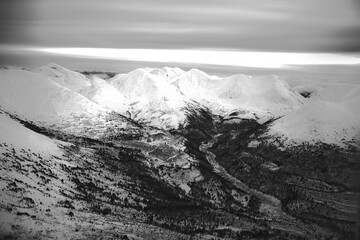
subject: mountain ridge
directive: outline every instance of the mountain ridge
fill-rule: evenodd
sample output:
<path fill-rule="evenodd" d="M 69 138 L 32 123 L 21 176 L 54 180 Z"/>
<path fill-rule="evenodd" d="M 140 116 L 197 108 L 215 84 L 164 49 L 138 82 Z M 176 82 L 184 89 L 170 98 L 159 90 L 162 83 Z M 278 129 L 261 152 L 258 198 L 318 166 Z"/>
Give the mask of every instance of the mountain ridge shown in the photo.
<path fill-rule="evenodd" d="M 357 113 L 359 104 L 359 86 L 352 87 L 344 85 L 330 86 L 319 90 L 313 89 L 313 94 L 307 98 L 300 95 L 304 90 L 303 86 L 292 88 L 278 76 L 265 76 L 255 77 L 239 74 L 227 77 L 210 76 L 198 69 L 184 71 L 179 68 L 147 68 L 137 69 L 126 74 L 118 74 L 105 80 L 93 75 L 84 75 L 78 72 L 72 71 L 55 64 L 50 64 L 33 70 L 9 69 L 2 72 L 3 98 L 9 93 L 22 92 L 20 88 L 3 85 L 16 77 L 19 84 L 27 84 L 26 78 L 33 79 L 32 84 L 54 83 L 61 86 L 62 90 L 55 90 L 54 95 L 61 95 L 60 92 L 66 92 L 77 99 L 74 103 L 67 104 L 65 99 L 70 97 L 59 97 L 58 103 L 64 99 L 64 104 L 59 109 L 67 109 L 74 115 L 92 115 L 91 111 L 106 114 L 112 111 L 149 126 L 164 129 L 176 129 L 186 123 L 186 109 L 193 104 L 210 109 L 210 111 L 234 122 L 246 118 L 254 119 L 261 123 L 288 115 L 290 116 L 276 122 L 270 128 L 269 135 L 280 136 L 289 144 L 296 144 L 313 139 L 327 143 L 344 144 L 343 138 L 348 142 L 352 142 L 360 125 L 356 123 L 360 118 Z M 43 96 L 35 110 L 42 106 L 46 107 L 46 111 L 39 110 L 39 114 L 52 111 L 56 115 L 62 116 L 54 104 L 48 107 L 51 102 L 51 96 L 36 95 L 35 90 L 36 86 L 33 86 L 33 95 L 26 103 Z M 327 114 L 335 121 L 328 121 L 319 114 L 324 108 L 328 109 L 322 115 Z M 331 128 L 338 129 L 336 135 L 327 134 L 323 124 L 328 125 L 327 130 L 334 132 Z M 8 101 L 4 98 L 2 105 L 13 104 L 17 99 Z M 291 123 L 299 129 L 298 133 L 292 131 Z M 304 124 L 296 123 L 295 119 L 303 118 Z M 4 76 L 5 72 L 12 73 L 18 76 Z M 83 107 L 76 107 L 80 101 L 84 102 Z M 31 106 L 24 105 L 23 108 L 30 110 Z M 15 110 L 17 106 L 10 106 L 9 110 Z M 333 97 L 341 95 L 345 97 L 337 99 Z M 299 132 L 308 132 L 307 137 Z M 39 81 L 37 82 L 35 73 L 39 75 Z M 299 116 L 308 114 L 306 119 Z M 336 91 L 342 91 L 344 94 L 337 94 Z M 237 116 L 236 113 L 244 113 Z M 26 110 L 17 109 L 21 112 Z"/>
<path fill-rule="evenodd" d="M 319 88 L 305 88 L 312 91 L 309 97 L 300 96 L 304 88 L 299 88 L 298 94 L 278 76 L 253 77 L 241 75 L 225 78 L 212 77 L 198 70 L 185 71 L 169 68 L 147 68 L 135 70 L 135 74 L 129 78 L 124 74 L 111 76 L 99 73 L 77 73 L 54 64 L 40 69 L 5 68 L 0 71 L 0 238 L 9 239 L 165 239 L 351 239 L 355 234 L 360 188 L 354 181 L 360 169 L 354 135 L 358 131 L 357 94 L 359 88 L 339 85 Z"/>

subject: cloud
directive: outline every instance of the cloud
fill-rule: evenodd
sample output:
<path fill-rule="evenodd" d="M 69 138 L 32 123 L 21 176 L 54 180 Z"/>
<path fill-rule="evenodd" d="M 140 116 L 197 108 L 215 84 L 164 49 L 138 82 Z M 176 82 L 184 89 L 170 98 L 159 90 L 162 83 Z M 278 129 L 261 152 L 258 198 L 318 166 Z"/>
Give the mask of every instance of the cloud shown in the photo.
<path fill-rule="evenodd" d="M 23 17 L 29 13 L 20 10 L 12 19 L 12 24 L 8 25 L 4 21 L 0 23 L 0 27 L 10 34 L 15 29 L 16 34 L 4 41 L 8 43 L 16 39 L 18 43 L 43 46 L 129 48 L 170 48 L 179 49 L 188 48 L 192 49 L 196 48 L 246 49 L 270 51 L 326 51 L 339 50 L 335 43 L 340 40 L 346 43 L 351 36 L 345 35 L 340 38 L 337 33 L 350 26 L 356 28 L 360 22 L 360 16 L 355 10 L 350 0 L 312 0 L 296 1 L 274 0 L 199 0 L 195 1 L 153 0 L 122 1 L 110 0 L 100 3 L 94 0 L 78 0 L 74 1 L 66 0 L 34 0 L 24 6 L 31 9 L 31 16 Z M 29 37 L 21 37 L 19 29 L 26 30 Z M 31 1 L 14 0 L 23 3 Z"/>
<path fill-rule="evenodd" d="M 352 28 L 347 28 L 339 31 L 335 33 L 332 37 L 333 41 L 331 46 L 327 49 L 324 50 L 335 49 L 337 49 L 337 51 L 348 52 L 360 52 L 360 27 L 354 27 Z"/>
<path fill-rule="evenodd" d="M 30 41 L 31 35 L 28 28 L 27 22 L 31 22 L 33 19 L 34 13 L 30 3 L 30 1 L 24 0 L 11 0 L 7 1 L 0 1 L 0 33 L 1 31 L 0 43 L 17 43 L 25 41 L 27 42 Z"/>

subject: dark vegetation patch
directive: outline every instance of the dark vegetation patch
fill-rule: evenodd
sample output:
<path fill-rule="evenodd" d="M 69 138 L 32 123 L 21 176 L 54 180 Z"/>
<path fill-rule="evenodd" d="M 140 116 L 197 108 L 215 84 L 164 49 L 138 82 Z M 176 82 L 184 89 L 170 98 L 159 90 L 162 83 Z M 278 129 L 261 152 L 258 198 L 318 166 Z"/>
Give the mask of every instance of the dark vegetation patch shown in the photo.
<path fill-rule="evenodd" d="M 281 150 L 260 137 L 273 119 L 262 125 L 253 120 L 243 119 L 232 124 L 223 122 L 219 116 L 215 116 L 207 108 L 193 108 L 187 110 L 187 124 L 180 129 L 170 131 L 175 136 L 180 135 L 185 138 L 185 151 L 199 162 L 196 166 L 200 171 L 204 179 L 190 184 L 191 192 L 188 196 L 178 188 L 163 180 L 158 171 L 146 164 L 148 159 L 144 153 L 148 149 L 140 145 L 126 147 L 117 145 L 116 141 L 129 141 L 141 139 L 141 131 L 102 139 L 97 139 L 75 136 L 58 131 L 52 130 L 18 119 L 23 125 L 41 134 L 72 143 L 74 145 L 64 147 L 65 158 L 76 166 L 60 165 L 60 169 L 66 173 L 75 193 L 63 193 L 67 200 L 59 201 L 57 205 L 68 209 L 68 216 L 72 218 L 77 216 L 76 201 L 82 201 L 87 206 L 86 210 L 110 219 L 121 216 L 121 211 L 133 211 L 132 219 L 140 219 L 144 223 L 193 236 L 197 234 L 209 234 L 220 238 L 239 239 L 308 239 L 312 237 L 270 228 L 271 220 L 264 220 L 259 212 L 262 202 L 255 196 L 241 191 L 231 182 L 215 172 L 207 157 L 210 152 L 215 155 L 215 160 L 231 175 L 253 189 L 275 197 L 281 201 L 281 209 L 313 229 L 323 229 L 339 239 L 351 239 L 354 235 L 355 223 L 354 214 L 342 210 L 343 205 L 351 205 L 360 189 L 352 179 L 360 169 L 354 152 L 331 145 L 322 144 L 312 145 L 305 144 Z M 162 156 L 166 158 L 172 155 L 171 148 L 165 145 L 157 150 L 150 153 L 156 156 Z M 33 173 L 51 179 L 58 179 L 52 172 L 34 168 Z M 6 188 L 14 193 L 22 190 L 16 182 L 10 182 Z M 207 153 L 199 149 L 202 143 L 215 142 Z M 250 148 L 248 144 L 255 139 L 261 143 Z M 23 201 L 32 207 L 35 202 L 24 197 Z M 246 205 L 236 198 L 236 194 L 245 199 Z M 18 159 L 18 172 L 22 171 L 21 159 Z M 348 199 L 342 199 L 343 193 L 350 193 Z M 278 167 L 274 170 L 268 168 L 269 163 Z M 16 214 L 31 217 L 28 213 L 19 212 Z M 164 168 L 162 172 L 172 171 Z M 158 135 L 158 140 L 165 136 Z"/>
<path fill-rule="evenodd" d="M 343 149 L 337 146 L 320 143 L 314 145 L 306 144 L 285 148 L 281 150 L 276 146 L 267 142 L 261 135 L 267 131 L 269 125 L 277 119 L 272 119 L 261 125 L 254 120 L 244 119 L 232 124 L 221 121 L 221 117 L 215 116 L 205 109 L 188 111 L 188 125 L 180 131 L 186 138 L 186 151 L 200 161 L 200 170 L 205 177 L 204 183 L 210 179 L 221 179 L 213 173 L 204 153 L 199 150 L 200 145 L 213 139 L 217 135 L 216 141 L 209 150 L 216 156 L 216 161 L 230 174 L 252 188 L 277 198 L 281 201 L 283 210 L 307 224 L 324 228 L 335 235 L 343 239 L 348 239 L 354 235 L 356 210 L 357 206 L 350 204 L 355 213 L 351 213 L 344 211 L 336 205 L 330 203 L 334 201 L 347 205 L 347 201 L 343 199 L 342 193 L 350 191 L 351 202 L 356 202 L 356 195 L 360 192 L 359 185 L 354 181 L 360 168 L 355 151 L 351 149 Z M 231 211 L 241 215 L 245 213 L 244 209 L 236 211 L 233 205 L 224 205 Z M 221 187 L 225 193 L 230 194 L 226 189 L 231 189 L 231 184 L 222 181 Z M 201 187 L 200 184 L 191 187 L 200 193 L 195 197 L 206 199 L 201 193 Z M 249 143 L 254 140 L 260 141 L 257 146 L 248 147 Z M 265 166 L 270 164 L 276 166 L 275 171 Z M 251 212 L 254 217 L 256 212 Z"/>
<path fill-rule="evenodd" d="M 83 136 L 79 136 L 64 132 L 58 129 L 52 129 L 40 125 L 30 121 L 26 121 L 14 115 L 8 114 L 11 118 L 19 122 L 27 128 L 35 132 L 52 138 L 77 144 L 88 144 L 92 145 L 95 144 L 99 144 L 112 145 L 114 141 L 118 141 L 125 140 L 123 141 L 135 140 L 139 140 L 143 136 L 141 130 L 143 126 L 135 121 L 115 112 L 111 112 L 107 117 L 107 121 L 119 121 L 120 126 L 123 121 L 125 121 L 132 125 L 131 130 L 127 129 L 112 129 L 108 128 L 104 133 L 104 137 L 101 139 L 97 139 L 89 137 Z"/>
<path fill-rule="evenodd" d="M 101 78 L 106 79 L 111 78 L 117 75 L 118 74 L 117 72 L 101 71 L 77 71 L 80 73 L 86 76 L 93 76 L 91 75 L 99 76 Z"/>

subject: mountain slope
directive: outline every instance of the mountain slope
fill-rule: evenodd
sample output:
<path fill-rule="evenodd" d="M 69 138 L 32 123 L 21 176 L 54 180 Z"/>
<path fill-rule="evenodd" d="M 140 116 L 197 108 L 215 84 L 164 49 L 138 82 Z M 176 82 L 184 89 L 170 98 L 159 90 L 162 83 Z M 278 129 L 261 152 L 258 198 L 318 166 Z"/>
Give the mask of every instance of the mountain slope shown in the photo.
<path fill-rule="evenodd" d="M 95 76 L 88 78 L 84 75 L 80 73 L 66 69 L 56 64 L 51 64 L 35 69 L 34 72 L 38 73 L 69 89 L 73 91 L 81 94 L 87 98 L 103 107 L 108 108 L 112 110 L 122 114 L 126 113 L 128 106 L 125 97 L 121 94 L 114 88 L 104 80 Z"/>
<path fill-rule="evenodd" d="M 49 79 L 35 73 L 25 70 L 10 69 L 0 71 L 0 103 L 2 108 L 12 113 L 21 115 L 26 118 L 35 121 L 43 121 L 51 123 L 57 123 L 63 118 L 69 118 L 75 115 L 95 115 L 104 112 L 105 110 L 83 96 Z"/>
<path fill-rule="evenodd" d="M 18 116 L 21 120 L 31 121 L 46 127 L 50 127 L 54 129 L 60 129 L 67 132 L 80 134 L 95 137 L 99 137 L 111 135 L 116 135 L 125 133 L 126 131 L 131 135 L 139 129 L 138 124 L 135 124 L 124 117 L 114 112 L 110 109 L 101 106 L 81 94 L 59 84 L 51 79 L 30 71 L 12 68 L 8 69 L 2 69 L 0 72 L 0 107 L 7 113 Z M 116 132 L 111 129 L 115 126 L 117 126 Z M 100 100 L 106 102 L 106 97 Z M 102 94 L 107 96 L 106 92 Z"/>
<path fill-rule="evenodd" d="M 287 113 L 299 107 L 302 102 L 302 97 L 298 94 L 291 91 L 286 83 L 275 76 L 257 77 L 246 76 L 241 74 L 223 78 L 214 76 L 210 76 L 203 72 L 194 69 L 178 77 L 174 84 L 179 87 L 182 93 L 190 98 L 195 100 L 210 108 L 214 113 L 221 114 L 230 111 L 237 110 L 250 111 L 257 114 L 260 117 L 278 117 Z"/>
<path fill-rule="evenodd" d="M 61 66 L 53 63 L 51 63 L 47 65 L 33 70 L 34 72 L 39 74 L 50 79 L 51 79 L 59 84 L 76 92 L 84 88 L 92 86 L 91 85 L 91 84 L 87 78 L 82 74 L 74 71 L 72 71 Z"/>
<path fill-rule="evenodd" d="M 117 91 L 114 87 L 104 80 L 95 76 L 89 78 L 91 86 L 80 90 L 79 93 L 85 96 L 96 103 L 103 107 L 108 108 L 116 112 L 121 114 L 125 114 L 128 110 L 129 106 L 128 102 L 124 95 Z"/>
<path fill-rule="evenodd" d="M 298 144 L 303 142 L 312 143 L 321 142 L 329 144 L 334 144 L 343 145 L 352 142 L 359 133 L 360 127 L 360 114 L 359 116 L 360 93 L 359 86 L 345 85 L 331 85 L 313 93 L 310 98 L 308 98 L 303 106 L 284 117 L 274 122 L 270 128 L 269 135 L 281 136 L 286 143 Z"/>
<path fill-rule="evenodd" d="M 145 69 L 137 69 L 127 74 L 120 74 L 111 79 L 110 82 L 118 91 L 126 97 L 130 104 L 129 112 L 134 120 L 141 121 L 160 128 L 177 128 L 185 119 L 185 114 L 182 110 L 186 105 L 187 99 L 182 96 L 178 89 L 169 83 L 169 78 L 172 74 L 176 74 L 179 70 L 175 70 L 169 74 L 160 69 L 143 68 Z"/>
<path fill-rule="evenodd" d="M 7 115 L 3 112 L 0 111 L 0 142 L 8 144 L 10 148 L 14 149 L 13 152 L 21 152 L 22 149 L 31 149 L 32 152 L 43 155 L 48 156 L 55 155 L 59 155 L 61 151 L 54 140 L 49 138 L 45 136 L 34 132 L 20 124 L 16 120 L 12 119 Z M 3 149 L 0 149 L 1 153 Z"/>

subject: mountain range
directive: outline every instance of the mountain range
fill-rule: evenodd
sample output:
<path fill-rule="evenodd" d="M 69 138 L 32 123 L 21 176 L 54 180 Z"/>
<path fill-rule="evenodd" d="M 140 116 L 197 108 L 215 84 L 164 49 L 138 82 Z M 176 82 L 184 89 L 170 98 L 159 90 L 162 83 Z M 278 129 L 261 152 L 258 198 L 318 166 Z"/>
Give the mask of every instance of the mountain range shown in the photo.
<path fill-rule="evenodd" d="M 291 86 L 284 76 L 251 76 L 240 74 L 224 77 L 209 75 L 197 68 L 186 71 L 179 68 L 140 68 L 128 73 L 112 74 L 105 72 L 77 72 L 52 63 L 35 69 L 5 66 L 0 69 L 0 174 L 2 190 L 0 194 L 0 236 L 6 239 L 81 239 L 102 237 L 106 239 L 281 239 L 348 239 L 355 234 L 359 189 L 354 180 L 359 169 L 357 162 L 360 124 L 360 85 L 353 84 L 303 85 Z"/>

